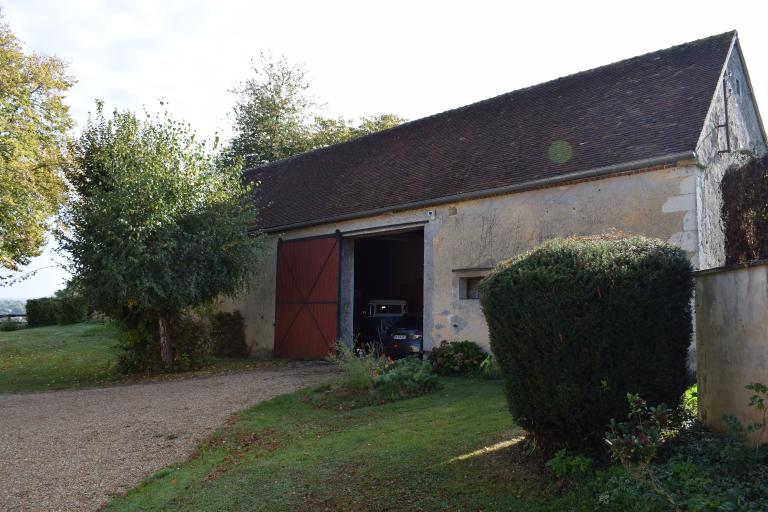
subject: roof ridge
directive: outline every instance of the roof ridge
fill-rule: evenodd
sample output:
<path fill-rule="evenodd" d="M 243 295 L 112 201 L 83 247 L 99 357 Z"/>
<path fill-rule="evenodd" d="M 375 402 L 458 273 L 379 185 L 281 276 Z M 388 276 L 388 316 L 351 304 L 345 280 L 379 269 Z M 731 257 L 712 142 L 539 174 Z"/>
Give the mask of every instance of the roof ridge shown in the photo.
<path fill-rule="evenodd" d="M 587 69 L 534 84 L 493 96 L 471 103 L 432 114 L 412 120 L 407 121 L 399 125 L 363 135 L 350 140 L 313 149 L 267 163 L 250 167 L 243 170 L 243 175 L 250 175 L 258 171 L 263 171 L 275 165 L 310 157 L 342 146 L 350 146 L 375 137 L 380 137 L 384 134 L 404 129 L 409 126 L 413 126 L 447 114 L 458 112 L 497 100 L 503 97 L 521 93 L 536 88 L 606 69 L 620 64 L 629 63 L 637 60 L 644 59 L 656 54 L 672 51 L 677 49 L 699 45 L 709 41 L 727 36 L 737 37 L 738 31 L 734 29 L 725 32 L 681 43 L 665 48 L 649 52 L 606 64 Z"/>

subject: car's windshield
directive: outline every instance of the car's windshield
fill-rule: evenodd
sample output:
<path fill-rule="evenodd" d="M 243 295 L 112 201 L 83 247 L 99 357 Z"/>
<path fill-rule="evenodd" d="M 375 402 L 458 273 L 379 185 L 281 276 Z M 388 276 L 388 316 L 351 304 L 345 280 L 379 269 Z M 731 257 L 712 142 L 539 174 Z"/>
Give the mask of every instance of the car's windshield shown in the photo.
<path fill-rule="evenodd" d="M 399 319 L 395 324 L 395 328 L 399 328 L 422 329 L 422 318 L 413 316 L 404 316 Z"/>

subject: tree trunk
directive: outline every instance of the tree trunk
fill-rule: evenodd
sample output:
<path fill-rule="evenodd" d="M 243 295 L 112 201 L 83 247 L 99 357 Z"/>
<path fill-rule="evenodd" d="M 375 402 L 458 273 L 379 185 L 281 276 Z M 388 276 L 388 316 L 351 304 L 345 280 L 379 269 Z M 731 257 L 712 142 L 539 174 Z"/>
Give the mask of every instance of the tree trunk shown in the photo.
<path fill-rule="evenodd" d="M 162 313 L 159 318 L 159 334 L 161 350 L 161 356 L 164 367 L 168 370 L 173 369 L 174 357 L 174 351 L 173 342 L 170 331 L 169 315 Z"/>

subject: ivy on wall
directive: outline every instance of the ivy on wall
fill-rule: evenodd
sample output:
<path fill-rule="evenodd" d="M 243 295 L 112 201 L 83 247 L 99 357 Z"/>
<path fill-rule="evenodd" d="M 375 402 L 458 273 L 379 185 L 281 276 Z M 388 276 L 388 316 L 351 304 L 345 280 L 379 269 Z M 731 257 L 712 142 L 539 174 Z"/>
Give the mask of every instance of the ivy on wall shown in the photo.
<path fill-rule="evenodd" d="M 768 259 L 768 154 L 760 158 L 753 158 L 742 165 L 729 168 L 726 172 L 721 183 L 722 199 L 722 216 L 724 224 L 725 234 L 726 265 L 755 260 Z"/>

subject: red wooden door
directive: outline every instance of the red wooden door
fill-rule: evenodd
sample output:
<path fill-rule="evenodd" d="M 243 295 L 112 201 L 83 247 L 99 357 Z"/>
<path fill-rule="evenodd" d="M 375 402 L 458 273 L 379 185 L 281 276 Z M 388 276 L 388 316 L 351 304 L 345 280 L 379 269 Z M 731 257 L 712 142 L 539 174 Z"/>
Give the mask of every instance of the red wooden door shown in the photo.
<path fill-rule="evenodd" d="M 337 234 L 336 235 L 278 242 L 276 289 L 275 356 L 296 359 L 325 359 L 338 336 L 340 256 L 340 238 Z"/>

